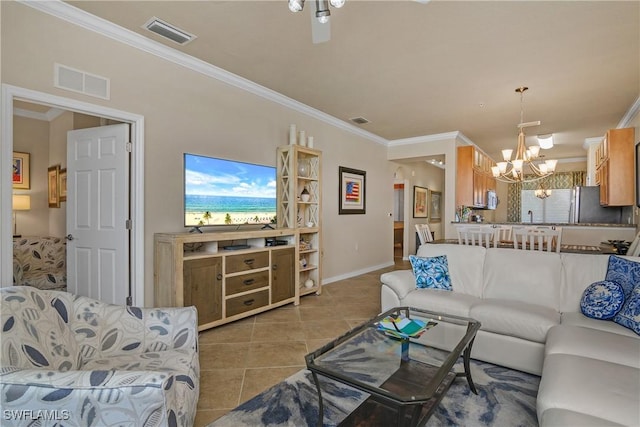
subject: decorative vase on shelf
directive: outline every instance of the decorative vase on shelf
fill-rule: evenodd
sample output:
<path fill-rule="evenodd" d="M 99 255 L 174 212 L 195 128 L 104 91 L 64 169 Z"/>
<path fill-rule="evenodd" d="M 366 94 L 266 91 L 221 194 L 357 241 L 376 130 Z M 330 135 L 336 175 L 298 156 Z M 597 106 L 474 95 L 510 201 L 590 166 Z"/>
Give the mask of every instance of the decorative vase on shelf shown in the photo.
<path fill-rule="evenodd" d="M 310 194 L 305 186 L 302 191 L 300 197 L 303 203 L 304 202 L 308 202 L 310 199 Z"/>
<path fill-rule="evenodd" d="M 305 288 L 309 289 L 314 287 L 314 281 L 311 279 L 307 279 L 304 283 Z"/>
<path fill-rule="evenodd" d="M 301 159 L 298 163 L 298 175 L 301 177 L 308 177 L 309 175 L 309 164 L 308 160 L 306 160 Z"/>

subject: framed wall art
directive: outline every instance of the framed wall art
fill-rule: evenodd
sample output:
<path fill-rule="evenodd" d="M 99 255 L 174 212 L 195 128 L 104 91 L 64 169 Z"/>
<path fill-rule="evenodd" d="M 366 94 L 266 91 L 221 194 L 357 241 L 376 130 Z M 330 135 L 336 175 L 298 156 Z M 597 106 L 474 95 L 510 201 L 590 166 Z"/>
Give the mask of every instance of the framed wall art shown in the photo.
<path fill-rule="evenodd" d="M 14 189 L 30 189 L 30 154 L 22 152 L 13 152 L 13 158 L 12 185 Z"/>
<path fill-rule="evenodd" d="M 59 181 L 60 187 L 59 185 L 60 192 L 59 197 L 60 195 L 60 202 L 66 202 L 67 198 L 67 169 L 65 168 L 60 170 Z"/>
<path fill-rule="evenodd" d="M 431 215 L 430 222 L 441 222 L 441 201 L 442 193 L 438 191 L 430 191 L 430 203 Z"/>
<path fill-rule="evenodd" d="M 427 203 L 428 189 L 424 187 L 414 186 L 413 199 L 413 218 L 428 218 L 428 207 Z"/>
<path fill-rule="evenodd" d="M 359 170 L 339 166 L 339 214 L 366 214 L 366 172 Z"/>
<path fill-rule="evenodd" d="M 60 208 L 60 190 L 59 181 L 60 165 L 56 165 L 48 168 L 47 181 L 48 179 L 48 206 L 51 208 Z"/>

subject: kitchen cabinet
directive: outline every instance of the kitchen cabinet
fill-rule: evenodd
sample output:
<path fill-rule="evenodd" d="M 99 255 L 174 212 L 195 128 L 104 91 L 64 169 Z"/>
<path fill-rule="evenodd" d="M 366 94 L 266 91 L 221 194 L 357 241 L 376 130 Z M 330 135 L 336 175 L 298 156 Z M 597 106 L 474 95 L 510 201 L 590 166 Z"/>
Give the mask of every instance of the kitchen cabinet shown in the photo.
<path fill-rule="evenodd" d="M 464 147 L 458 147 L 457 152 L 456 187 L 456 206 L 463 206 L 479 208 L 487 208 L 487 191 L 496 189 L 496 181 L 492 174 L 491 168 L 495 163 L 484 153 L 472 145 Z"/>
<path fill-rule="evenodd" d="M 595 161 L 596 165 L 595 184 L 600 186 L 600 204 L 604 206 L 629 206 L 635 204 L 635 159 L 634 128 L 610 129 L 596 149 Z"/>

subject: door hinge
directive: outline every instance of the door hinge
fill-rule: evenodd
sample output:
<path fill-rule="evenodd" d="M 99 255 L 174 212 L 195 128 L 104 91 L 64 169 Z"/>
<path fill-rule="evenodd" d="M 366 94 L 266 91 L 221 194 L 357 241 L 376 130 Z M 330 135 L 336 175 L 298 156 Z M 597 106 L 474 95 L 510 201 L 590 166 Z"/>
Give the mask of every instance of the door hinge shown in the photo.
<path fill-rule="evenodd" d="M 131 219 L 127 219 L 125 222 L 125 227 L 127 230 L 131 230 L 132 228 L 132 221 Z"/>
<path fill-rule="evenodd" d="M 128 306 L 132 306 L 132 298 L 131 296 L 127 296 L 126 299 L 126 305 Z"/>
<path fill-rule="evenodd" d="M 126 151 L 128 152 L 132 152 L 132 144 L 131 142 L 127 142 L 126 145 Z"/>

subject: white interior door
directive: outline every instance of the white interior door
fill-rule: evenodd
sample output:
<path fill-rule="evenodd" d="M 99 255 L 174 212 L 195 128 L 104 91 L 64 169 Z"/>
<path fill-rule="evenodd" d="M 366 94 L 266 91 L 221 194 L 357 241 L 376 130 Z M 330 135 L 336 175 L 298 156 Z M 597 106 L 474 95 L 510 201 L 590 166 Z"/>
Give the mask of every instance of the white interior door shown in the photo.
<path fill-rule="evenodd" d="M 126 223 L 129 218 L 129 124 L 119 124 L 110 126 L 70 131 L 67 137 L 67 285 L 69 292 L 90 297 L 114 304 L 126 304 L 130 295 L 129 264 L 129 231 Z"/>

